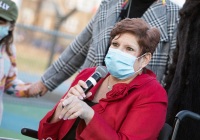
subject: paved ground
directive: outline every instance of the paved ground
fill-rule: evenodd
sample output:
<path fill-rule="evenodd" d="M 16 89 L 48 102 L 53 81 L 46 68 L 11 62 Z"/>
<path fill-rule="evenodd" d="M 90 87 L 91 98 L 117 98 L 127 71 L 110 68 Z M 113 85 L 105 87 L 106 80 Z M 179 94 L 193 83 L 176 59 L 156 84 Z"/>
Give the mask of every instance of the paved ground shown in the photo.
<path fill-rule="evenodd" d="M 3 98 L 4 106 L 3 118 L 2 123 L 0 127 L 0 137 L 7 137 L 24 140 L 31 140 L 31 139 L 22 135 L 21 134 L 21 128 L 26 127 L 34 129 L 37 129 L 40 119 L 50 110 L 66 91 L 68 89 L 71 82 L 70 80 L 69 80 L 65 82 L 52 92 L 47 93 L 45 96 L 37 98 L 17 98 L 6 94 L 5 93 Z M 39 80 L 39 76 L 32 75 L 28 75 L 25 73 L 20 73 L 19 75 L 22 80 L 27 81 L 27 77 L 32 79 L 32 82 Z"/>

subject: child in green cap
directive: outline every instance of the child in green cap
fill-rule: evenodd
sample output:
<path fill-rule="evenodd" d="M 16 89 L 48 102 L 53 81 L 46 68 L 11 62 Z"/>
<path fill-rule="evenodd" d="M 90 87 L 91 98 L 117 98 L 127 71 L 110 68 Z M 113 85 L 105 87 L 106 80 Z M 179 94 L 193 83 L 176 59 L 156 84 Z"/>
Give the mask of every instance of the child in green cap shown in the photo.
<path fill-rule="evenodd" d="M 3 109 L 3 105 L 2 101 L 3 93 L 7 93 L 18 97 L 25 97 L 27 96 L 26 91 L 30 84 L 26 84 L 17 78 L 16 58 L 16 52 L 15 47 L 13 44 L 13 33 L 15 25 L 18 15 L 18 10 L 16 5 L 13 1 L 9 0 L 0 0 L 0 124 L 1 122 Z"/>

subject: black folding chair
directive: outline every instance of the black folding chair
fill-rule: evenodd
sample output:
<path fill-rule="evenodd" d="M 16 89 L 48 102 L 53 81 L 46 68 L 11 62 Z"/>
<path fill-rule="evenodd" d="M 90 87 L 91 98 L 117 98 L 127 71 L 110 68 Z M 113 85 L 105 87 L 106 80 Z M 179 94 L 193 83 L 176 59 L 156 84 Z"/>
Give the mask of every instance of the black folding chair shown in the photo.
<path fill-rule="evenodd" d="M 159 140 L 175 140 L 176 138 L 179 126 L 179 125 L 183 119 L 188 118 L 190 118 L 196 120 L 200 120 L 200 115 L 196 113 L 186 110 L 181 110 L 183 111 L 178 112 L 175 118 L 173 129 L 169 124 L 165 123 L 161 131 L 160 132 L 158 139 Z M 38 139 L 38 131 L 27 128 L 23 128 L 21 131 L 22 134 L 26 136 L 32 137 L 33 138 Z"/>
<path fill-rule="evenodd" d="M 177 135 L 178 129 L 180 124 L 183 119 L 190 118 L 194 120 L 200 120 L 200 115 L 196 113 L 186 110 L 181 110 L 183 111 L 178 112 L 175 117 L 173 129 L 170 125 L 166 124 L 165 124 L 160 133 L 159 136 L 158 140 L 175 140 Z"/>
<path fill-rule="evenodd" d="M 158 140 L 170 140 L 170 139 L 172 132 L 173 129 L 172 128 L 169 124 L 165 123 L 159 134 Z"/>

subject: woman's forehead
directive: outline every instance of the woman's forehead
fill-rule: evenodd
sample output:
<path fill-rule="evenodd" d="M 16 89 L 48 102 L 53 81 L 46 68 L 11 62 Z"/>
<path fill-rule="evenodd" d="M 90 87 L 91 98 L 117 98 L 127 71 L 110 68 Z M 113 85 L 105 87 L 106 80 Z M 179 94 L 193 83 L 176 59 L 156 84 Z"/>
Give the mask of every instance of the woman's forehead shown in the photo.
<path fill-rule="evenodd" d="M 136 37 L 134 34 L 130 33 L 121 33 L 123 34 L 116 35 L 113 40 L 120 40 L 132 43 L 134 43 L 138 44 L 137 40 L 138 41 L 137 35 Z"/>

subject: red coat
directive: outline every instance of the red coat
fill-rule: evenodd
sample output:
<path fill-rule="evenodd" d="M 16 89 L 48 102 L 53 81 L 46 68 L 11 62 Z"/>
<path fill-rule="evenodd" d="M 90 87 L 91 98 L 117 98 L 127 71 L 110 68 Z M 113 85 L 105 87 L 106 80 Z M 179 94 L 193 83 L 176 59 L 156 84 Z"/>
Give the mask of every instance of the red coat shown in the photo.
<path fill-rule="evenodd" d="M 87 126 L 82 119 L 77 129 L 76 139 L 81 140 L 134 140 L 156 140 L 161 129 L 165 122 L 166 113 L 167 107 L 167 95 L 165 91 L 161 85 L 157 82 L 155 75 L 149 70 L 147 70 L 147 73 L 139 75 L 132 81 L 128 84 L 122 83 L 116 84 L 111 91 L 107 93 L 106 98 L 100 100 L 98 104 L 97 104 L 92 107 L 95 112 L 94 116 Z M 47 113 L 45 117 L 41 121 L 39 127 L 39 134 L 38 132 L 39 139 L 45 139 L 49 137 L 56 140 L 59 139 L 59 140 L 63 138 L 69 130 L 75 121 L 75 119 L 66 121 L 62 120 L 58 122 L 52 124 L 48 123 L 54 112 L 57 105 L 56 105 L 53 110 Z M 95 70 L 95 68 L 89 68 L 82 71 L 76 78 L 72 84 L 73 87 L 80 80 L 86 80 Z M 93 95 L 89 99 L 93 98 L 99 86 L 105 78 L 99 81 L 96 86 L 91 89 Z"/>

